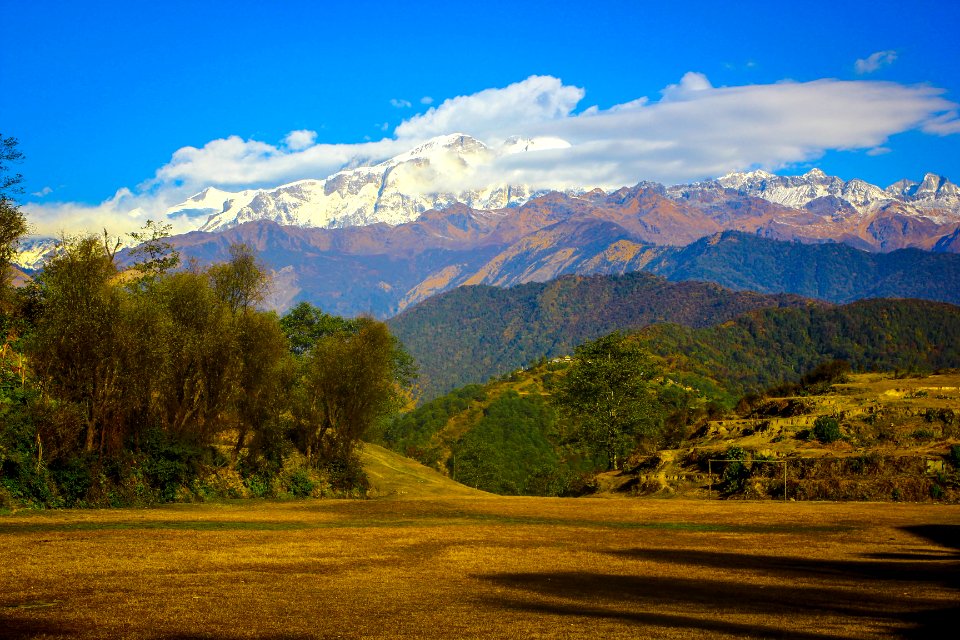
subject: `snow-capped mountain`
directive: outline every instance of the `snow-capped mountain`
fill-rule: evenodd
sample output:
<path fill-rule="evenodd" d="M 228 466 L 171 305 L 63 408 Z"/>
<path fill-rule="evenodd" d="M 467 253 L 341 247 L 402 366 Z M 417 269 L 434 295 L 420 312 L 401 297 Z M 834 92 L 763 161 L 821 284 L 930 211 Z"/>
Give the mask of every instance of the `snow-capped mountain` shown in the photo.
<path fill-rule="evenodd" d="M 270 189 L 247 190 L 235 194 L 210 187 L 165 212 L 168 217 L 186 217 L 197 222 L 197 228 L 202 231 L 224 230 L 252 220 L 269 220 L 282 224 L 308 227 L 335 228 L 383 223 L 394 225 L 412 221 L 428 209 L 443 209 L 457 203 L 484 210 L 516 207 L 545 192 L 522 184 L 508 184 L 488 175 L 494 162 L 503 156 L 569 147 L 565 141 L 554 138 L 511 138 L 498 148 L 491 148 L 475 138 L 458 133 L 432 139 L 411 150 L 375 165 L 343 170 L 323 179 L 299 181 Z"/>
<path fill-rule="evenodd" d="M 22 269 L 33 270 L 39 269 L 47 259 L 53 255 L 59 242 L 55 238 L 45 237 L 36 237 L 34 238 L 27 238 L 20 241 L 19 250 L 13 259 L 12 262 Z"/>
<path fill-rule="evenodd" d="M 643 182 L 607 193 L 586 183 L 561 195 L 547 195 L 542 186 L 509 182 L 510 168 L 535 157 L 523 155 L 555 152 L 571 145 L 558 138 L 512 138 L 495 147 L 460 133 L 433 138 L 401 154 L 377 164 L 347 168 L 325 178 L 302 180 L 277 187 L 230 192 L 211 186 L 166 211 L 168 219 L 177 219 L 177 228 L 220 233 L 254 220 L 304 228 L 333 230 L 365 227 L 380 223 L 396 228 L 421 219 L 423 213 L 434 209 L 441 218 L 452 217 L 457 205 L 475 213 L 494 212 L 498 221 L 516 217 L 520 208 L 530 207 L 520 227 L 533 232 L 543 221 L 559 222 L 572 212 L 592 211 L 591 216 L 613 222 L 631 237 L 651 244 L 677 246 L 726 230 L 736 230 L 771 238 L 814 243 L 840 242 L 863 249 L 884 252 L 909 247 L 931 250 L 956 251 L 955 235 L 960 223 L 960 188 L 945 178 L 928 172 L 919 183 L 904 179 L 884 189 L 858 179 L 846 181 L 817 169 L 795 176 L 782 176 L 764 171 L 732 173 L 713 180 L 669 187 Z M 25 242 L 15 263 L 28 271 L 39 268 L 55 243 L 51 239 L 35 238 Z"/>
<path fill-rule="evenodd" d="M 846 203 L 861 215 L 874 211 L 885 205 L 896 203 L 910 206 L 917 215 L 929 217 L 943 217 L 943 210 L 957 213 L 960 208 L 960 189 L 946 178 L 928 172 L 920 183 L 907 180 L 902 180 L 884 189 L 859 179 L 845 181 L 840 178 L 828 175 L 819 169 L 813 169 L 805 174 L 797 176 L 780 176 L 762 170 L 727 174 L 713 181 L 672 187 L 673 192 L 691 188 L 717 186 L 738 191 L 742 194 L 761 198 L 787 207 L 817 209 L 815 201 L 825 199 Z"/>
<path fill-rule="evenodd" d="M 901 180 L 888 187 L 885 192 L 896 198 L 922 206 L 933 206 L 955 208 L 960 206 L 960 187 L 941 176 L 928 172 L 920 183 L 907 180 Z"/>

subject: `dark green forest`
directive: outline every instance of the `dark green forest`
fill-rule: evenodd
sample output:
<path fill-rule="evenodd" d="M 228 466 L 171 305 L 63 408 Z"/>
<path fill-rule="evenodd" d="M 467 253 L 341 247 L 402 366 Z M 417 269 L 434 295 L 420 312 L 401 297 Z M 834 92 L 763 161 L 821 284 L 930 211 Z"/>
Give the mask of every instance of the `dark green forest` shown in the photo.
<path fill-rule="evenodd" d="M 695 280 L 714 282 L 732 289 L 772 293 L 787 292 L 836 303 L 846 303 L 861 299 L 879 297 L 904 297 L 960 303 L 960 255 L 924 251 L 917 249 L 901 249 L 886 253 L 873 253 L 835 242 L 816 244 L 778 241 L 739 231 L 726 231 L 718 235 L 702 238 L 684 247 L 670 249 L 644 268 L 674 281 Z"/>

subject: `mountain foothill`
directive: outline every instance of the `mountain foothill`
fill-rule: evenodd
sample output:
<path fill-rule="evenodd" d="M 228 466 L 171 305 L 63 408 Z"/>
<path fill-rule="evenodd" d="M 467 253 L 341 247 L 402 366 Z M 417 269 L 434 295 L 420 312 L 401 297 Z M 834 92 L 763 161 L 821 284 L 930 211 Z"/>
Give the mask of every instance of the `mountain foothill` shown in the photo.
<path fill-rule="evenodd" d="M 270 328 L 278 354 L 289 331 L 309 334 L 323 346 L 278 358 L 278 384 L 305 381 L 342 390 L 334 370 L 362 347 L 381 353 L 385 370 L 401 369 L 407 382 L 416 361 L 420 382 L 390 397 L 390 408 L 405 407 L 369 436 L 459 478 L 471 475 L 476 487 L 490 470 L 480 463 L 500 448 L 516 453 L 499 467 L 508 470 L 522 457 L 534 466 L 496 491 L 558 494 L 582 472 L 602 463 L 618 467 L 644 434 L 618 434 L 618 451 L 569 448 L 563 429 L 578 429 L 550 399 L 570 371 L 591 360 L 584 353 L 643 354 L 663 375 L 632 363 L 641 398 L 655 385 L 660 424 L 649 446 L 672 447 L 750 394 L 800 384 L 819 368 L 839 363 L 857 370 L 931 371 L 960 368 L 960 189 L 946 178 L 928 173 L 921 182 L 901 181 L 884 189 L 856 179 L 847 181 L 813 170 L 798 176 L 780 176 L 762 171 L 729 174 L 714 180 L 670 186 L 647 182 L 613 190 L 582 187 L 551 191 L 497 182 L 470 189 L 421 191 L 425 179 L 453 169 L 474 175 L 506 153 L 535 153 L 538 144 L 517 142 L 495 149 L 460 134 L 442 137 L 376 165 L 344 170 L 327 178 L 232 194 L 212 187 L 167 211 L 168 219 L 191 220 L 193 232 L 155 238 L 145 253 L 174 248 L 189 268 L 127 288 L 110 274 L 137 265 L 134 247 L 101 256 L 103 239 L 90 236 L 79 244 L 110 269 L 102 291 L 146 304 L 150 294 L 186 287 L 224 307 L 209 317 L 237 323 L 237 345 L 261 345 L 252 330 Z M 241 313 L 217 297 L 246 272 L 270 282 L 259 308 Z M 273 422 L 250 418 L 268 430 L 251 440 L 270 454 L 260 461 L 282 470 L 282 451 L 266 446 L 289 427 L 282 412 Z M 46 246 L 37 239 L 25 242 L 14 275 L 20 284 L 42 267 Z M 360 478 L 332 468 L 322 481 L 349 491 Z M 291 493 L 311 494 L 318 478 L 287 474 Z M 305 415 L 317 408 L 307 393 L 268 396 L 292 401 Z M 8 387 L 23 396 L 23 365 L 8 368 Z M 161 295 L 164 312 L 176 316 L 181 310 Z M 232 454 L 237 464 L 247 432 L 241 433 Z M 937 419 L 952 429 L 954 413 L 935 413 Z M 323 458 L 304 435 L 306 457 Z M 268 485 L 257 485 L 250 495 L 269 495 Z M 253 359 L 236 370 L 260 371 Z M 455 416 L 471 411 L 472 428 Z M 219 330 L 193 345 L 205 348 Z M 249 398 L 229 396 L 240 405 Z"/>

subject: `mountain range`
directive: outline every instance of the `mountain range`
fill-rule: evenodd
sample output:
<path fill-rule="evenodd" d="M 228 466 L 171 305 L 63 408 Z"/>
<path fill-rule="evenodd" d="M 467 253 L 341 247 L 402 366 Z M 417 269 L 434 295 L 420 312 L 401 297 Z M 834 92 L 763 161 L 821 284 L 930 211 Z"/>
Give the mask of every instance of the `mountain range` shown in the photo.
<path fill-rule="evenodd" d="M 458 133 L 435 138 L 399 155 L 376 164 L 344 169 L 324 179 L 299 181 L 272 188 L 229 192 L 210 187 L 166 211 L 167 218 L 188 218 L 199 231 L 218 231 L 261 219 L 301 227 L 336 228 L 384 223 L 395 225 L 414 221 L 430 209 L 442 210 L 460 204 L 479 210 L 500 210 L 518 207 L 550 190 L 545 187 L 507 182 L 495 171 L 504 158 L 535 155 L 570 145 L 556 138 L 512 138 L 495 148 L 467 135 Z M 694 223 L 690 229 L 648 229 L 661 244 L 682 244 L 710 232 L 728 229 L 745 230 L 777 238 L 846 242 L 864 249 L 885 251 L 908 246 L 929 249 L 960 225 L 960 189 L 947 179 L 928 172 L 920 183 L 904 179 L 884 189 L 858 179 L 846 181 L 814 169 L 801 176 L 779 176 L 762 170 L 729 174 L 715 180 L 666 187 L 653 183 L 639 183 L 641 188 L 657 191 L 676 206 L 680 218 Z M 595 205 L 624 191 L 605 193 L 586 184 L 563 190 L 567 195 L 583 195 Z M 748 202 L 753 197 L 780 207 L 759 206 Z M 898 233 L 892 227 L 897 225 L 913 227 Z"/>
<path fill-rule="evenodd" d="M 169 217 L 187 217 L 197 230 L 172 239 L 184 256 L 206 262 L 225 260 L 231 242 L 252 245 L 274 277 L 270 306 L 282 310 L 304 299 L 336 314 L 391 316 L 436 294 L 467 283 L 503 286 L 546 281 L 565 274 L 624 273 L 643 269 L 674 279 L 706 279 L 733 288 L 791 292 L 838 302 L 882 294 L 960 302 L 960 189 L 945 178 L 928 173 L 920 183 L 903 180 L 884 189 L 857 179 L 846 181 L 814 169 L 801 176 L 780 176 L 762 171 L 729 174 L 715 180 L 670 186 L 646 182 L 608 192 L 585 185 L 558 193 L 498 178 L 490 171 L 505 159 L 553 151 L 566 145 L 561 139 L 512 139 L 494 149 L 461 133 L 434 139 L 393 158 L 368 166 L 346 168 L 322 180 L 305 180 L 274 188 L 229 192 L 210 187 L 167 211 Z M 25 270 L 37 269 L 50 247 L 41 242 L 27 243 L 18 262 Z"/>

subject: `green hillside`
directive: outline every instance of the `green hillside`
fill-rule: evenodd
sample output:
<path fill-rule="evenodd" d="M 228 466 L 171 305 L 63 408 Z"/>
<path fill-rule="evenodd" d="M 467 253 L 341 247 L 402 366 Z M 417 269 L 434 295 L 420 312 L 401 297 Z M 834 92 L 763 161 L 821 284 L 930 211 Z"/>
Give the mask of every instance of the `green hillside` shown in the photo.
<path fill-rule="evenodd" d="M 423 399 L 431 399 L 465 384 L 481 382 L 536 361 L 571 353 L 576 345 L 614 331 L 637 329 L 653 323 L 668 322 L 694 327 L 704 327 L 729 320 L 749 310 L 770 307 L 803 307 L 810 302 L 797 296 L 734 292 L 713 284 L 698 282 L 672 283 L 661 277 L 637 272 L 619 276 L 566 276 L 544 283 L 530 283 L 507 289 L 485 286 L 461 287 L 428 300 L 388 321 L 390 328 L 420 364 Z"/>
<path fill-rule="evenodd" d="M 633 436 L 631 447 L 635 456 L 684 447 L 692 436 L 728 413 L 743 395 L 778 386 L 790 393 L 807 393 L 832 379 L 816 367 L 840 358 L 857 370 L 917 372 L 960 366 L 960 308 L 946 304 L 912 300 L 869 300 L 835 308 L 816 306 L 757 310 L 711 328 L 693 329 L 674 324 L 656 324 L 623 338 L 639 345 L 654 358 L 657 373 L 649 383 L 655 429 Z M 543 362 L 481 385 L 468 385 L 428 402 L 392 422 L 382 434 L 383 445 L 417 459 L 459 481 L 493 492 L 511 494 L 568 495 L 591 490 L 591 477 L 609 462 L 583 436 L 576 419 L 551 401 L 563 379 L 578 360 L 568 357 Z"/>
<path fill-rule="evenodd" d="M 636 336 L 650 351 L 666 360 L 671 369 L 685 371 L 718 381 L 728 392 L 736 395 L 798 380 L 802 374 L 827 360 L 839 359 L 847 361 L 856 370 L 921 371 L 960 366 L 960 306 L 917 300 L 873 299 L 836 307 L 811 306 L 789 309 L 765 309 L 747 313 L 734 320 L 708 328 L 694 329 L 675 324 L 654 325 L 639 332 Z"/>

